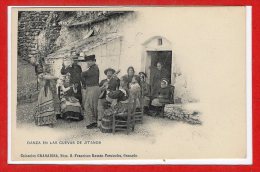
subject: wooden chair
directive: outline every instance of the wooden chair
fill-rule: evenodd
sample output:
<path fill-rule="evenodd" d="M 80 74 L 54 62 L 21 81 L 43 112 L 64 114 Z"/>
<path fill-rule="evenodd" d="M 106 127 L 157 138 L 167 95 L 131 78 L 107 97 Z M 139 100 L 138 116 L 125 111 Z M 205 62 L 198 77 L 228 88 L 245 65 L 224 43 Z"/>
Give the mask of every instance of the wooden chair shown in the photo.
<path fill-rule="evenodd" d="M 144 109 L 144 96 L 141 95 L 140 99 L 139 97 L 140 105 L 140 111 L 136 112 L 135 113 L 135 122 L 137 123 L 141 123 L 142 124 L 143 123 Z"/>
<path fill-rule="evenodd" d="M 174 104 L 174 94 L 175 86 L 171 86 L 171 94 L 170 103 L 166 103 L 169 104 Z M 164 112 L 165 104 L 163 104 L 162 109 L 162 113 L 164 117 Z"/>
<path fill-rule="evenodd" d="M 134 131 L 135 123 L 135 119 L 136 103 L 136 99 L 132 100 L 129 100 L 128 107 L 128 108 L 127 112 L 122 113 L 118 114 L 113 114 L 112 131 L 112 132 L 114 135 L 116 131 L 126 131 L 126 132 L 128 135 L 130 131 Z"/>
<path fill-rule="evenodd" d="M 172 95 L 171 96 L 171 101 L 172 103 L 170 104 L 174 104 L 174 96 L 175 86 L 171 86 Z"/>
<path fill-rule="evenodd" d="M 135 115 L 135 119 L 136 123 L 141 123 L 142 125 L 143 121 L 144 111 L 145 100 L 144 89 L 145 88 L 141 87 L 141 95 L 139 99 L 140 103 L 140 112 L 136 112 Z M 146 97 L 150 97 L 151 100 L 151 98 L 150 94 L 151 90 L 150 86 L 148 86 L 148 92 L 149 92 L 147 96 L 146 94 Z"/>

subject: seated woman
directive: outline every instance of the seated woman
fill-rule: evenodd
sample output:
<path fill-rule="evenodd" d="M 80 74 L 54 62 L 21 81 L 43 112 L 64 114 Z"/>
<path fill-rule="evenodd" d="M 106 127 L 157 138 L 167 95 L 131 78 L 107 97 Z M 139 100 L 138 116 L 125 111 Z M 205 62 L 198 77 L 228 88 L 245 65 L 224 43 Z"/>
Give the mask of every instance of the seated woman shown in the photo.
<path fill-rule="evenodd" d="M 155 115 L 158 115 L 163 116 L 163 115 L 162 111 L 165 104 L 169 104 L 173 102 L 172 86 L 168 85 L 168 80 L 164 78 L 161 81 L 161 86 L 155 97 L 152 101 L 151 106 L 151 110 L 152 108 L 155 112 Z"/>
<path fill-rule="evenodd" d="M 78 86 L 74 84 L 70 84 L 70 75 L 68 72 L 65 76 L 65 77 L 60 84 L 61 89 L 63 93 L 63 96 L 61 96 L 61 109 L 62 115 L 61 113 L 61 118 L 69 120 L 82 120 L 83 118 L 81 106 L 79 101 L 76 97 L 77 93 L 79 90 L 77 90 Z"/>
<path fill-rule="evenodd" d="M 126 112 L 128 108 L 129 97 L 128 82 L 123 78 L 121 78 L 120 83 L 119 89 L 117 90 L 111 91 L 107 94 L 106 99 L 107 101 L 111 103 L 111 107 L 105 110 L 104 113 L 100 127 L 100 131 L 108 133 L 112 132 L 112 124 L 113 114 L 120 114 Z"/>

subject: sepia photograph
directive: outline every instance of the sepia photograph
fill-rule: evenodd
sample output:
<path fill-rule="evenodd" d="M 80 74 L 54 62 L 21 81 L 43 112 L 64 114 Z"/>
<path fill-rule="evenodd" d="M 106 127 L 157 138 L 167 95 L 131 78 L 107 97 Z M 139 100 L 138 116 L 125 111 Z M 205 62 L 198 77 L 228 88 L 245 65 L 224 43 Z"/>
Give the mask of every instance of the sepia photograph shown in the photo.
<path fill-rule="evenodd" d="M 247 131 L 248 127 L 247 94 L 246 15 L 246 6 L 204 7 L 155 7 L 10 7 L 10 25 L 9 32 L 11 43 L 9 60 L 11 64 L 10 85 L 11 102 L 10 122 L 9 163 L 28 163 L 107 164 L 134 163 L 174 164 L 174 160 L 182 160 L 185 164 L 192 160 L 212 160 L 216 159 L 237 160 L 246 160 L 250 159 Z"/>

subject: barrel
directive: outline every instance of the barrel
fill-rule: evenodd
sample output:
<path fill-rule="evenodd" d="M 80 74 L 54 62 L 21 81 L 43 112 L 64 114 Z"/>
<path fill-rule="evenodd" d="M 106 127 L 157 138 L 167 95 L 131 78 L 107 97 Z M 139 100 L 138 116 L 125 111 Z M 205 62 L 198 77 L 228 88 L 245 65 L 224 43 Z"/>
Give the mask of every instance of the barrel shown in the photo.
<path fill-rule="evenodd" d="M 106 133 L 112 133 L 112 129 L 113 117 L 112 115 L 108 116 L 104 116 L 101 121 L 101 126 L 100 128 L 101 132 Z"/>

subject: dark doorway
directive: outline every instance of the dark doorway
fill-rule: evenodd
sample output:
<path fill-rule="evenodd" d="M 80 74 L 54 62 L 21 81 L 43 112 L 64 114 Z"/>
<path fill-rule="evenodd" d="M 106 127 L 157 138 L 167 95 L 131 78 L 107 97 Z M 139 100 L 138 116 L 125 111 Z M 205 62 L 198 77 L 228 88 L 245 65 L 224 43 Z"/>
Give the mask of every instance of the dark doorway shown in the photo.
<path fill-rule="evenodd" d="M 171 75 L 172 71 L 171 73 L 172 67 L 172 51 L 147 51 L 147 56 L 150 57 L 150 66 L 154 68 L 154 66 L 155 68 L 158 62 L 162 62 L 163 66 L 163 68 L 164 68 L 169 72 L 170 76 L 169 81 L 170 79 L 170 84 L 171 82 Z M 151 73 L 149 73 L 149 76 L 151 76 Z"/>

